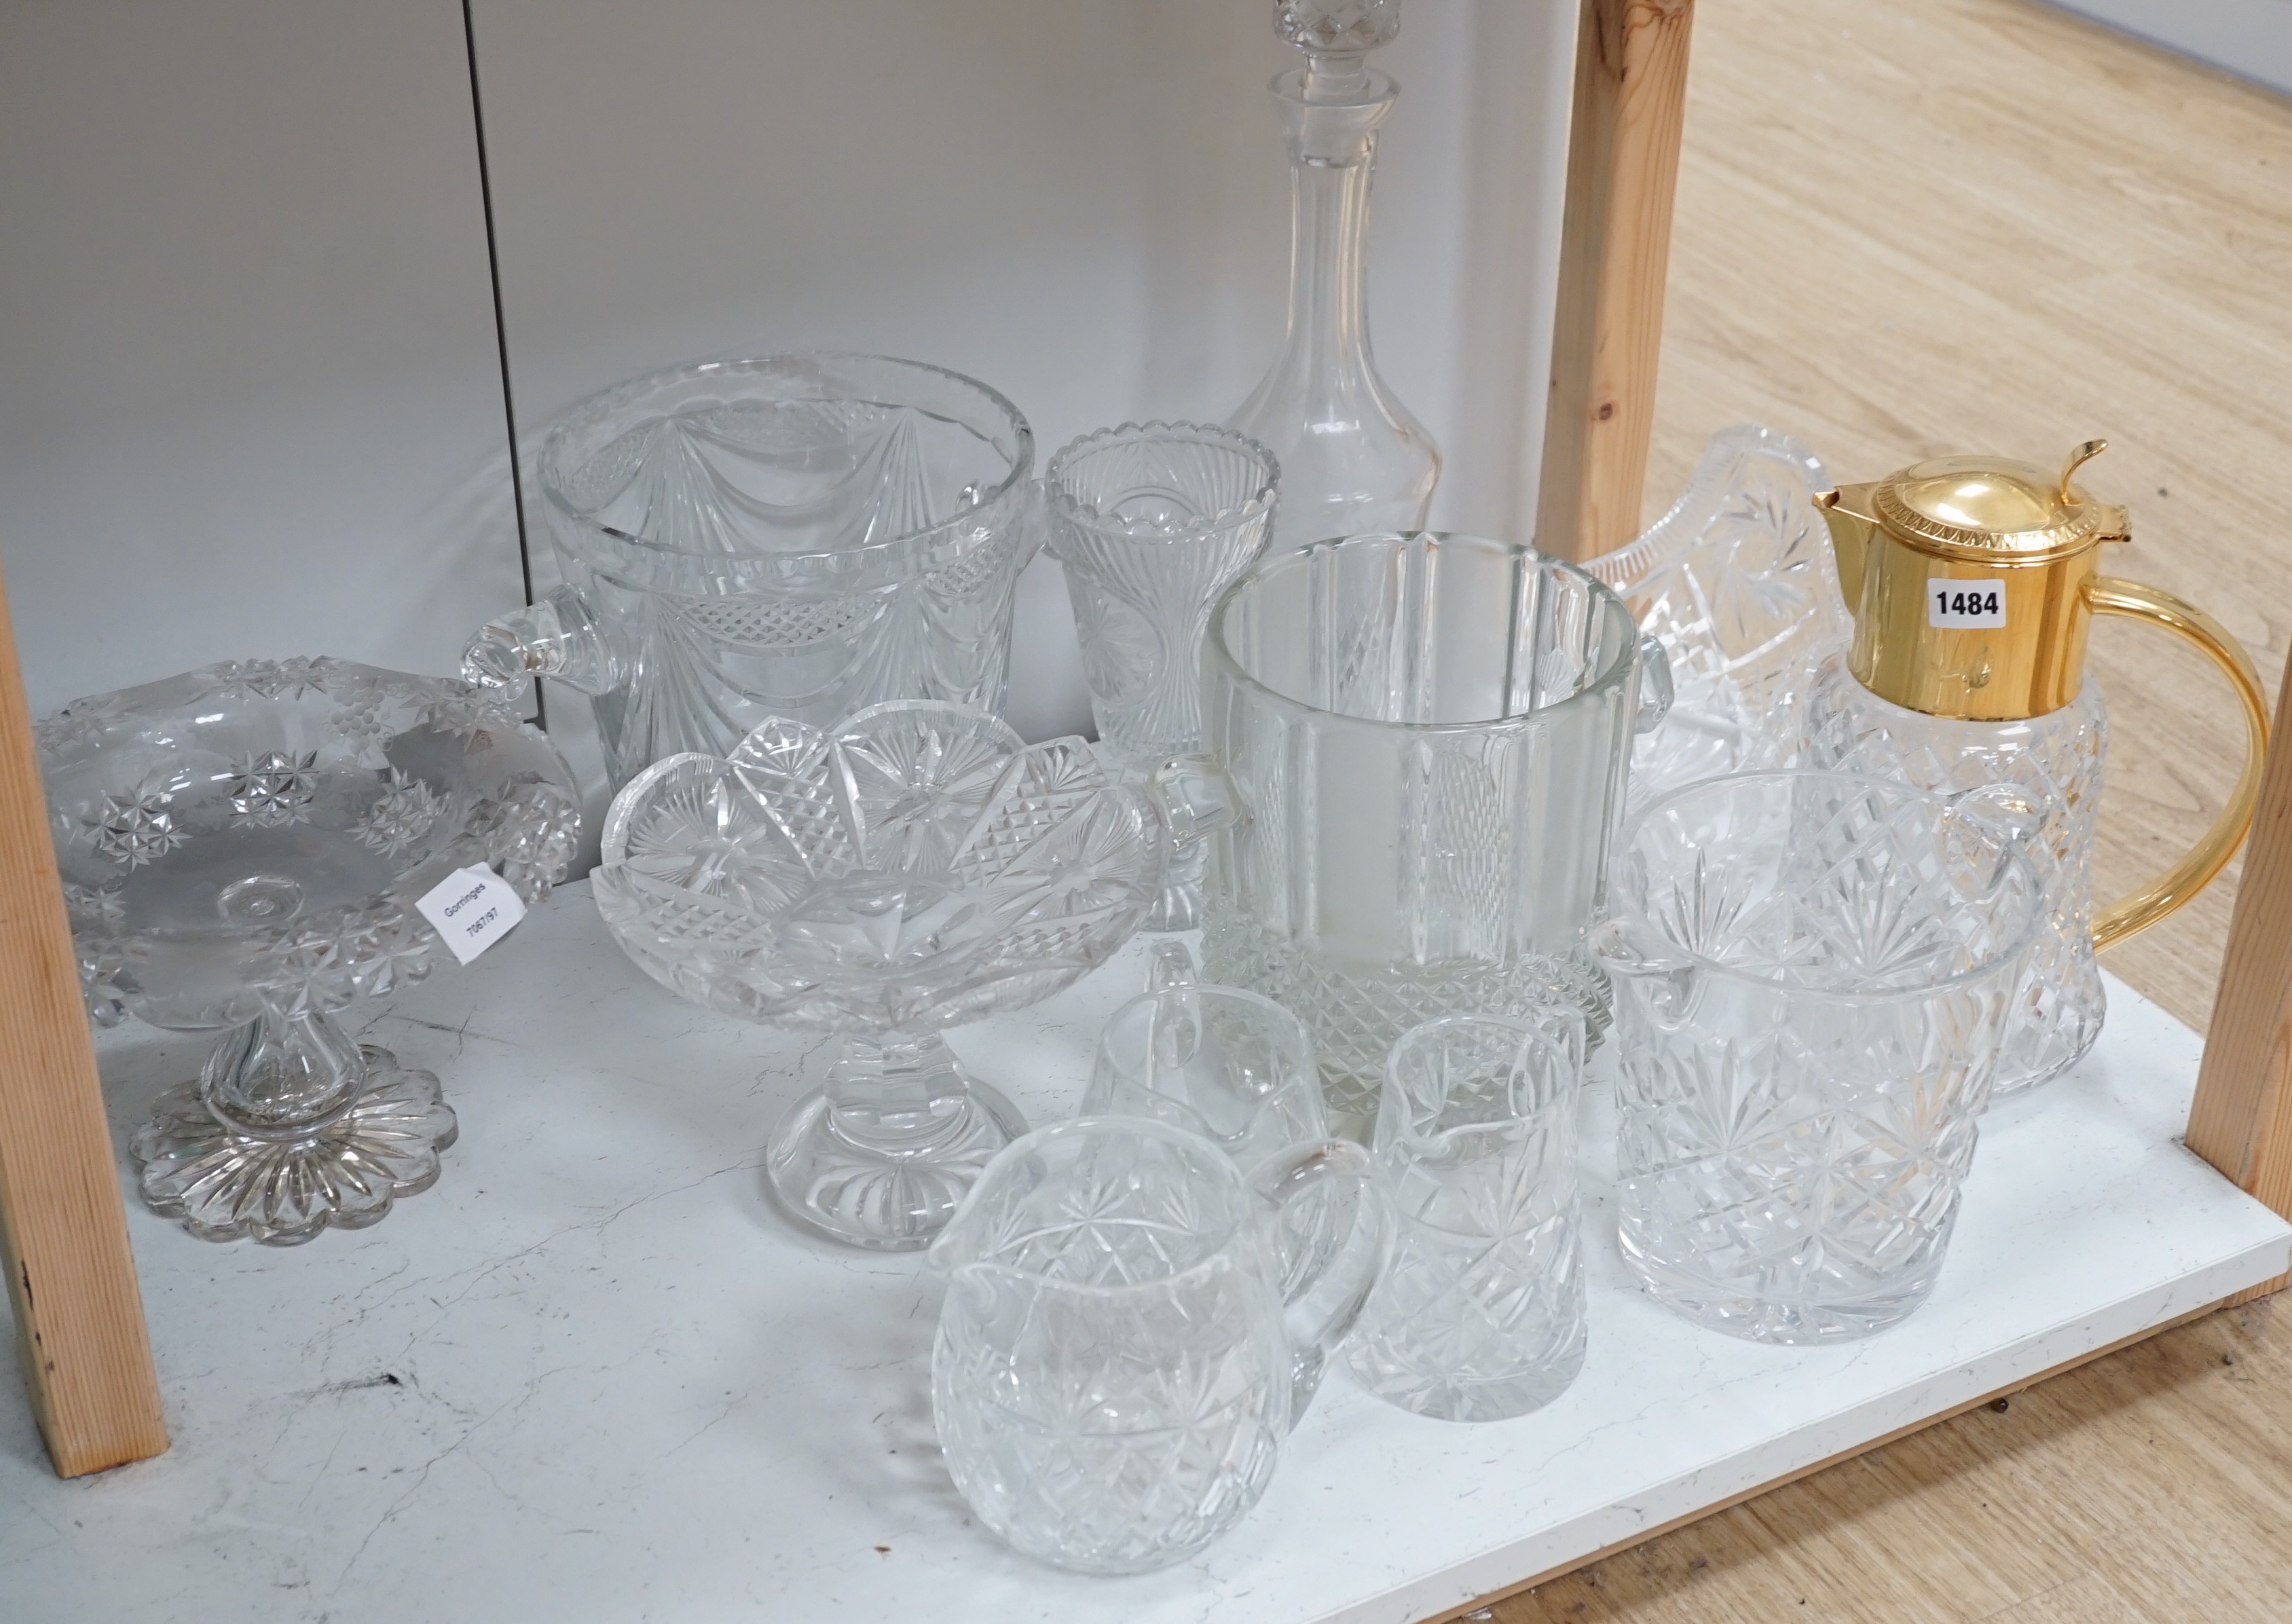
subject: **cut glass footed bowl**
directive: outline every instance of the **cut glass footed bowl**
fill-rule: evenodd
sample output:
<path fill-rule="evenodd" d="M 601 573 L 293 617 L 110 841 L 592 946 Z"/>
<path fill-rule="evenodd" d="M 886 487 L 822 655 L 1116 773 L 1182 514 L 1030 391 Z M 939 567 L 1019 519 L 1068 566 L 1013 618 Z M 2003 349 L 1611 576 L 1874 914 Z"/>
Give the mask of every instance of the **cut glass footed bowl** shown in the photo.
<path fill-rule="evenodd" d="M 1166 816 L 1147 793 L 1110 780 L 1088 743 L 1068 738 L 1029 747 L 994 716 L 948 703 L 897 700 L 863 709 L 830 731 L 781 719 L 761 724 L 726 758 L 684 753 L 649 766 L 616 797 L 607 820 L 593 893 L 612 934 L 646 973 L 682 997 L 764 1024 L 844 1037 L 824 1087 L 795 1104 L 775 1129 L 766 1155 L 771 1187 L 797 1220 L 840 1241 L 878 1249 L 920 1248 L 934 1237 L 993 1154 L 1026 1129 L 1004 1096 L 966 1076 L 939 1036 L 942 1029 L 1035 1003 L 1101 964 L 1137 929 L 1158 895 L 1168 839 Z"/>
<path fill-rule="evenodd" d="M 553 746 L 496 699 L 469 685 L 327 659 L 230 662 L 69 705 L 36 729 L 64 893 L 91 1016 L 106 1026 L 132 1014 L 165 1030 L 227 1031 L 197 1080 L 167 1091 L 131 1143 L 146 1202 L 204 1239 L 300 1243 L 328 1225 L 363 1228 L 433 1182 L 456 1125 L 433 1077 L 348 1035 L 335 1013 L 424 975 L 442 942 L 415 901 L 455 870 L 491 866 L 531 905 L 561 877 L 578 842 L 578 805 L 570 774 Z"/>

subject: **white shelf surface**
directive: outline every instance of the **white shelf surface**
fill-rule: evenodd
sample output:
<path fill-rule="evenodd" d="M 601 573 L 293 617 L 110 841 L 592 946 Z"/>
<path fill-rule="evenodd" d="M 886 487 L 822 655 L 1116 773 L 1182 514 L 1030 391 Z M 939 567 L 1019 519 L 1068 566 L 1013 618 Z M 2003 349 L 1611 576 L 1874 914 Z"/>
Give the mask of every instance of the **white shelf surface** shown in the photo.
<path fill-rule="evenodd" d="M 0 1400 L 0 1617 L 13 1624 L 69 1620 L 603 1621 L 806 1620 L 1401 1624 L 1437 1615 L 2285 1273 L 2292 1230 L 2180 1146 L 2200 1040 L 2118 982 L 2098 1051 L 2070 1077 L 1990 1118 L 1940 1288 L 1908 1324 L 1865 1343 L 1809 1351 L 1755 1347 L 1681 1322 L 1630 1287 L 1612 1242 L 1604 1092 L 1587 1093 L 1591 1348 L 1583 1377 L 1545 1410 L 1505 1424 L 1453 1426 L 1382 1407 L 1333 1374 L 1250 1518 L 1199 1560 L 1155 1576 L 1108 1581 L 1058 1573 L 1013 1554 L 970 1521 L 936 1454 L 926 1387 L 937 1293 L 916 1256 L 850 1253 L 798 1236 L 767 1202 L 760 1147 L 779 1110 L 818 1079 L 833 1046 L 748 1027 L 675 1001 L 623 959 L 576 885 L 469 969 L 448 965 L 367 1019 L 367 1038 L 440 1073 L 463 1124 L 441 1182 L 366 1232 L 330 1232 L 301 1249 L 206 1246 L 137 1208 L 132 1226 L 174 1443 L 162 1458 L 69 1483 L 52 1477 L 20 1400 Z M 1041 1122 L 1072 1111 L 1099 1024 L 1142 982 L 1142 946 L 1036 1010 L 956 1032 L 957 1053 Z M 113 1120 L 122 1139 L 157 1091 L 193 1071 L 207 1041 L 130 1025 L 101 1043 Z"/>

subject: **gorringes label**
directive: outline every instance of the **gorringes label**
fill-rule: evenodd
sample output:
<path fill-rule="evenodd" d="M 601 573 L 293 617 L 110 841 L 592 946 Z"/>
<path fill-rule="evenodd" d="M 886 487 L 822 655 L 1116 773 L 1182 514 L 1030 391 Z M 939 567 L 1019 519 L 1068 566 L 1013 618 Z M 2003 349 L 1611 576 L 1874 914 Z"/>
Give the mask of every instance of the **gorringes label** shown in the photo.
<path fill-rule="evenodd" d="M 2003 580 L 1930 578 L 1925 588 L 1928 626 L 1941 629 L 2004 629 L 2006 625 L 2005 590 Z"/>
<path fill-rule="evenodd" d="M 435 927 L 461 964 L 467 965 L 504 936 L 525 915 L 525 906 L 514 890 L 488 867 L 474 866 L 457 870 L 417 900 L 416 907 Z"/>

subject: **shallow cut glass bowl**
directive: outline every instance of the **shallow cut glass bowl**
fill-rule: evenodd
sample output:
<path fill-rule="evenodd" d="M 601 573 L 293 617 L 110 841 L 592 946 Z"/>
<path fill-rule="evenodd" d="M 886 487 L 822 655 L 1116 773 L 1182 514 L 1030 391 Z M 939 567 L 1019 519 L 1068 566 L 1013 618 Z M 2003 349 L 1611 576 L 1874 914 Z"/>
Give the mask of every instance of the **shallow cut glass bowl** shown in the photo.
<path fill-rule="evenodd" d="M 578 842 L 578 806 L 570 773 L 548 740 L 495 698 L 471 685 L 322 658 L 226 663 L 70 704 L 36 728 L 59 863 L 90 1014 L 107 1026 L 132 1014 L 166 1030 L 229 1031 L 196 1081 L 168 1091 L 132 1143 L 145 1200 L 204 1239 L 302 1242 L 328 1225 L 358 1228 L 380 1220 L 396 1197 L 427 1189 L 456 1129 L 435 1079 L 348 1036 L 335 1012 L 425 974 L 442 942 L 415 901 L 456 869 L 486 864 L 534 904 L 561 877 Z"/>

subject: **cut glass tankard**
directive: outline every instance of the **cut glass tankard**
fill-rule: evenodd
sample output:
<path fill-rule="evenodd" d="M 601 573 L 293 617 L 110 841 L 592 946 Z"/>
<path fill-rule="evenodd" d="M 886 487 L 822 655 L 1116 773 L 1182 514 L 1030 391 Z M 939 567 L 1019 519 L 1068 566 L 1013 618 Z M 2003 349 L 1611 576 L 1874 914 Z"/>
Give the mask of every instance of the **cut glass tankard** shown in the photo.
<path fill-rule="evenodd" d="M 1010 1144 L 987 1168 L 930 1254 L 948 1285 L 932 1356 L 932 1407 L 943 1455 L 957 1488 L 986 1525 L 1021 1551 L 1056 1565 L 1102 1574 L 1146 1571 L 1183 1560 L 1229 1531 L 1261 1498 L 1323 1359 L 1346 1335 L 1384 1264 L 1391 1232 L 1363 1151 L 1341 1140 L 1295 1145 L 1245 1176 L 1218 1145 L 1171 1124 L 1121 1117 L 1085 1117 L 1045 1127 Z M 1284 1209 L 1326 1194 L 1353 1208 L 1350 1243 L 1286 1285 Z"/>
<path fill-rule="evenodd" d="M 1810 688 L 1801 765 L 1884 774 L 1937 792 L 2013 784 L 2042 810 L 2042 836 L 2030 848 L 2047 896 L 2046 916 L 1998 1066 L 1995 1092 L 2003 1097 L 2055 1078 L 2089 1049 L 2101 1032 L 2105 998 L 2094 953 L 2164 917 L 2202 889 L 2227 863 L 2252 820 L 2269 726 L 2265 699 L 2249 658 L 2227 630 L 2197 607 L 2152 586 L 2097 574 L 2102 546 L 2130 538 L 2127 510 L 2092 499 L 2071 478 L 2106 442 L 2078 445 L 2059 472 L 1988 456 L 1953 456 L 1917 464 L 1879 481 L 1820 492 L 1854 628 L 1852 647 L 1825 662 Z M 2195 644 L 2228 678 L 2244 723 L 2246 753 L 2240 775 L 2219 816 L 2172 869 L 2130 896 L 2096 911 L 2089 879 L 2109 731 L 2101 693 L 2085 670 L 2087 628 L 2095 613 L 2142 620 Z"/>
<path fill-rule="evenodd" d="M 1379 1398 L 1416 1413 L 1457 1422 L 1493 1421 L 1527 1413 L 1555 1399 L 1580 1373 L 1587 1344 L 1575 1117 L 1584 1061 L 1581 1014 L 1557 1005 L 1536 1021 L 1487 1015 L 1445 1015 L 1405 1033 L 1389 1060 L 1373 1155 L 1396 1208 L 1395 1251 L 1344 1355 L 1353 1379 Z"/>
<path fill-rule="evenodd" d="M 1610 917 L 1593 933 L 1594 949 L 1618 985 L 1618 1238 L 1626 1261 L 1657 1299 L 1703 1324 L 1755 1340 L 1794 1344 L 1860 1337 L 1900 1321 L 1926 1298 L 1942 1265 L 2011 1006 L 2043 910 L 2038 877 L 2024 852 L 2038 828 L 2038 809 L 2009 787 L 1945 796 L 1882 779 L 1814 772 L 1726 776 L 1675 792 L 1634 815 L 1618 848 Z"/>
<path fill-rule="evenodd" d="M 1158 944 L 1148 991 L 1118 1009 L 1101 1034 L 1081 1114 L 1134 1116 L 1171 1122 L 1219 1143 L 1245 1169 L 1296 1143 L 1328 1136 L 1327 1116 L 1311 1036 L 1296 1016 L 1258 993 L 1201 982 L 1182 944 L 1166 940 Z"/>
<path fill-rule="evenodd" d="M 1633 738 L 1662 720 L 1671 695 L 1662 648 L 1640 632 L 1617 594 L 1582 570 L 1511 543 L 1421 531 L 1348 537 L 1271 555 L 1230 588 L 1213 615 L 1204 647 L 1204 748 L 1223 769 L 1235 820 L 1214 837 L 1206 885 L 1205 968 L 1213 981 L 1257 990 L 1301 1016 L 1313 1034 L 1332 1119 L 1341 1133 L 1367 1138 L 1389 1052 L 1405 1030 L 1449 1012 L 1531 1014 L 1555 997 L 1575 1004 L 1595 1035 L 1607 1027 L 1610 993 L 1583 941 L 1603 908 L 1609 843 L 1624 804 Z"/>
<path fill-rule="evenodd" d="M 1034 543 L 1024 521 L 1034 445 L 1028 424 L 1008 400 L 981 384 L 932 366 L 881 357 L 819 353 L 701 363 L 619 384 L 577 407 L 550 432 L 541 456 L 541 500 L 563 585 L 534 605 L 487 624 L 464 651 L 465 675 L 497 688 L 546 675 L 591 696 L 614 790 L 655 760 L 685 750 L 723 755 L 770 716 L 828 727 L 876 701 L 935 699 L 999 714 L 1005 702 L 1013 592 Z"/>

